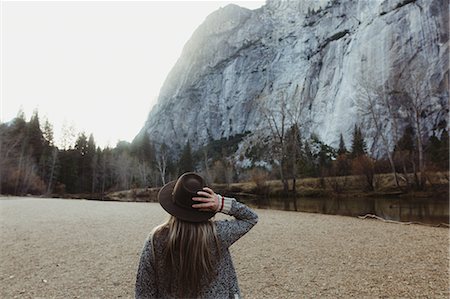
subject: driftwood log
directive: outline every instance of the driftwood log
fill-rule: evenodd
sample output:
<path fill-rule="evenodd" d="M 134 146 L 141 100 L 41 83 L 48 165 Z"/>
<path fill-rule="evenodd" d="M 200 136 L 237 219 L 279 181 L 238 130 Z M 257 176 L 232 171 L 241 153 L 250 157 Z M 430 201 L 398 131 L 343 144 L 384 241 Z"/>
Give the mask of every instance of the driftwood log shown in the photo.
<path fill-rule="evenodd" d="M 449 224 L 445 223 L 434 224 L 430 224 L 419 222 L 404 222 L 391 220 L 385 219 L 381 217 L 371 214 L 367 214 L 363 216 L 358 216 L 359 219 L 365 219 L 370 218 L 379 220 L 385 222 L 399 224 L 406 225 L 417 224 L 429 226 L 438 227 L 450 227 Z"/>

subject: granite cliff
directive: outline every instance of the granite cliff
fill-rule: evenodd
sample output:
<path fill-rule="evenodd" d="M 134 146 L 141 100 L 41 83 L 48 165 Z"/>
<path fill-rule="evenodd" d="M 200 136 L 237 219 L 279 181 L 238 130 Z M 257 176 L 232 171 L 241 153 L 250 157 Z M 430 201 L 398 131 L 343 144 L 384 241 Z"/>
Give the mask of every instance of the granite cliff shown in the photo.
<path fill-rule="evenodd" d="M 173 145 L 182 146 L 189 140 L 194 149 L 212 139 L 219 139 L 248 131 L 253 132 L 264 130 L 266 124 L 261 112 L 261 106 L 276 107 L 280 105 L 280 98 L 284 99 L 287 108 L 302 106 L 300 119 L 309 121 L 302 129 L 304 135 L 314 132 L 327 144 L 337 146 L 341 132 L 349 144 L 354 125 L 367 123 L 366 116 L 358 110 L 358 96 L 356 87 L 362 76 L 374 81 L 385 82 L 395 80 L 401 72 L 426 65 L 426 79 L 434 91 L 431 108 L 439 112 L 435 118 L 426 120 L 427 135 L 448 120 L 448 1 L 440 0 L 327 0 L 321 1 L 269 1 L 260 9 L 250 10 L 234 5 L 229 5 L 211 14 L 193 34 L 161 89 L 157 103 L 149 114 L 147 122 L 139 134 L 146 134 L 152 141 L 159 142 L 170 140 Z M 377 134 L 369 128 L 365 128 L 367 136 Z"/>

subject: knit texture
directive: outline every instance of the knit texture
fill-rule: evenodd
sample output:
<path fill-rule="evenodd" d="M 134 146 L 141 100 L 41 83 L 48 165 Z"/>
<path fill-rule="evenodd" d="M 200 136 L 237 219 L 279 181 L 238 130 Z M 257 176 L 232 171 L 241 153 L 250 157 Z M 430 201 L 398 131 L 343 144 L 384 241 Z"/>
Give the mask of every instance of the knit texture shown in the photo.
<path fill-rule="evenodd" d="M 219 249 L 215 246 L 211 246 L 211 252 L 215 257 L 219 259 L 217 269 L 218 274 L 215 279 L 207 285 L 203 285 L 199 298 L 240 298 L 240 291 L 235 270 L 229 250 L 230 246 L 250 230 L 258 222 L 258 217 L 256 213 L 245 205 L 231 198 L 225 198 L 222 212 L 235 217 L 233 220 L 226 220 L 214 221 L 219 242 Z M 135 298 L 174 298 L 167 291 L 171 282 L 166 273 L 162 260 L 165 241 L 167 240 L 164 233 L 154 237 L 150 234 L 146 240 L 142 251 L 137 274 L 135 290 Z"/>

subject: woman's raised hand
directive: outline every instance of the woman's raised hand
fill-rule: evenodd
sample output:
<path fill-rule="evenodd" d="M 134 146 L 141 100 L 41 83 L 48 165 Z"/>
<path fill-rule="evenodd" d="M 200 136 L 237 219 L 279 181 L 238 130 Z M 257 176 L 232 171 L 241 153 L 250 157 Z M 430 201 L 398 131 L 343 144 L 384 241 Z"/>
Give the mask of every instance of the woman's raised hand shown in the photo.
<path fill-rule="evenodd" d="M 195 208 L 199 209 L 200 211 L 211 212 L 217 212 L 219 209 L 219 199 L 217 194 L 211 189 L 207 187 L 203 187 L 203 191 L 199 191 L 196 193 L 200 196 L 198 197 L 193 197 L 192 199 L 201 203 L 196 204 L 193 204 L 192 207 Z"/>

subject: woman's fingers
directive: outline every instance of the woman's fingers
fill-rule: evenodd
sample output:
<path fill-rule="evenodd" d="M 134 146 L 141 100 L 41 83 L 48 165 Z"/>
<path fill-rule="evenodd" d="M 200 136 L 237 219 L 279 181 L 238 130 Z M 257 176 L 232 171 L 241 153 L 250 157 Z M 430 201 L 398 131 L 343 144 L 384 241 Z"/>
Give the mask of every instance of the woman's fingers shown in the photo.
<path fill-rule="evenodd" d="M 214 191 L 208 187 L 204 187 L 203 190 L 204 190 L 210 194 L 210 195 L 214 195 Z"/>
<path fill-rule="evenodd" d="M 210 198 L 202 197 L 194 197 L 191 199 L 196 201 L 203 202 L 210 202 L 211 200 Z"/>
<path fill-rule="evenodd" d="M 207 198 L 211 198 L 212 196 L 211 194 L 204 191 L 199 191 L 196 193 L 200 196 L 206 197 Z"/>
<path fill-rule="evenodd" d="M 217 209 L 217 196 L 213 190 L 207 187 L 203 187 L 203 191 L 199 191 L 196 193 L 200 196 L 198 197 L 193 197 L 192 199 L 199 202 L 198 204 L 193 204 L 192 207 L 195 208 L 199 209 L 201 211 L 216 211 Z"/>
<path fill-rule="evenodd" d="M 214 206 L 214 203 L 208 202 L 207 203 L 203 203 L 195 204 L 192 205 L 193 208 L 200 208 L 198 209 L 205 208 L 209 208 Z"/>

